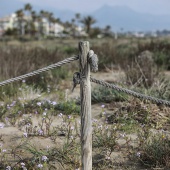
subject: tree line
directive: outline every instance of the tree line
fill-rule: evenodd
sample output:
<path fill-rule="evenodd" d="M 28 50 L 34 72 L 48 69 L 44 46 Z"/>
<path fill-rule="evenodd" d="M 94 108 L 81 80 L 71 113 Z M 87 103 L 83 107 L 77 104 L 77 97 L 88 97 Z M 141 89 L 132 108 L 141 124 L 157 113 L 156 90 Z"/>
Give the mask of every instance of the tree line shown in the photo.
<path fill-rule="evenodd" d="M 80 13 L 76 13 L 73 19 L 71 19 L 71 21 L 62 22 L 60 19 L 61 18 L 56 18 L 52 12 L 44 11 L 46 10 L 41 10 L 38 12 L 34 11 L 32 5 L 28 3 L 24 5 L 23 9 L 20 9 L 15 12 L 17 19 L 17 24 L 15 28 L 13 29 L 8 29 L 6 32 L 7 35 L 23 35 L 21 36 L 28 35 L 37 35 L 41 36 L 45 34 L 44 29 L 43 22 L 43 18 L 44 20 L 45 18 L 49 25 L 49 29 L 51 26 L 51 25 L 57 23 L 61 25 L 65 28 L 63 32 L 66 34 L 73 35 L 71 36 L 76 36 L 76 29 L 79 24 L 81 24 L 81 25 L 88 36 L 93 37 L 91 36 L 95 36 L 100 33 L 101 33 L 101 29 L 98 27 L 93 27 L 91 26 L 97 22 L 96 19 L 91 16 L 86 16 L 82 17 Z M 107 31 L 105 32 L 110 32 L 110 26 L 106 26 L 105 30 Z M 37 26 L 36 24 L 37 22 Z"/>

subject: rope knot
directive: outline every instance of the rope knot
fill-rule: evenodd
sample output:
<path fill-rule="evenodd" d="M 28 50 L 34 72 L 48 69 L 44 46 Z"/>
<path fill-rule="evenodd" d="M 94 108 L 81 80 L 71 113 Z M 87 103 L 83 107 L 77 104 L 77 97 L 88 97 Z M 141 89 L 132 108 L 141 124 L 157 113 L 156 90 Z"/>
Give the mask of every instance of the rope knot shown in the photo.
<path fill-rule="evenodd" d="M 80 73 L 79 72 L 75 72 L 73 75 L 73 85 L 72 92 L 73 92 L 75 87 L 76 87 L 77 84 L 80 84 Z"/>
<path fill-rule="evenodd" d="M 90 50 L 88 54 L 89 59 L 88 57 L 88 59 L 90 64 L 91 71 L 96 72 L 98 71 L 98 58 L 96 54 L 95 54 L 93 50 Z"/>

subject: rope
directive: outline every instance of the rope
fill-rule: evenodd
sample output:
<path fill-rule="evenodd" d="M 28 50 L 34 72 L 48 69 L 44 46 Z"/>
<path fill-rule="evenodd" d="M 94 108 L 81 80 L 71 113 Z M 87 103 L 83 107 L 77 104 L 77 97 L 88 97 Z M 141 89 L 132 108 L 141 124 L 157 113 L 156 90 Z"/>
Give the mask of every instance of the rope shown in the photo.
<path fill-rule="evenodd" d="M 41 73 L 55 68 L 58 67 L 62 66 L 63 65 L 71 62 L 78 59 L 80 57 L 78 56 L 73 56 L 75 57 L 71 57 L 64 60 L 56 63 L 54 64 L 52 64 L 48 66 L 37 70 L 23 75 L 13 78 L 0 82 L 0 87 L 16 81 L 21 80 L 25 78 L 27 78 Z"/>
<path fill-rule="evenodd" d="M 88 54 L 89 59 L 88 57 L 88 59 L 90 66 L 92 72 L 97 72 L 98 70 L 98 58 L 96 54 L 95 54 L 93 50 L 90 50 Z"/>
<path fill-rule="evenodd" d="M 117 86 L 112 84 L 110 84 L 101 80 L 97 80 L 97 79 L 91 77 L 90 80 L 90 81 L 103 86 L 105 87 L 114 89 L 120 92 L 127 93 L 125 94 L 131 95 L 138 98 L 142 99 L 149 100 L 158 104 L 163 104 L 167 106 L 170 106 L 170 102 L 165 100 L 160 99 L 153 97 L 138 93 L 139 92 L 136 92 L 123 88 Z"/>
<path fill-rule="evenodd" d="M 80 84 L 80 73 L 79 72 L 75 72 L 73 75 L 73 85 L 72 92 L 73 92 L 75 87 L 76 87 L 77 84 Z"/>

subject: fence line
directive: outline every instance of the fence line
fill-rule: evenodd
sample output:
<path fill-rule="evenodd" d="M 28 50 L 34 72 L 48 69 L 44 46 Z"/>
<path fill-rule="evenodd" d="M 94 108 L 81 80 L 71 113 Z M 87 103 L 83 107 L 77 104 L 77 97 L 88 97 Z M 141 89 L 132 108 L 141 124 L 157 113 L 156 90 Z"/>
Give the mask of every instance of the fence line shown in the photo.
<path fill-rule="evenodd" d="M 89 51 L 89 41 L 79 42 L 79 55 L 77 56 L 72 57 L 51 65 L 23 75 L 0 82 L 0 87 L 16 81 L 36 75 L 41 73 L 55 68 L 79 59 L 80 71 L 73 74 L 73 91 L 76 84 L 80 84 L 80 88 L 81 108 L 81 156 L 82 164 L 81 166 L 82 170 L 92 170 L 92 132 L 91 111 L 91 90 L 90 81 L 108 88 L 111 88 L 116 90 L 141 99 L 149 100 L 158 104 L 163 104 L 167 106 L 170 106 L 170 101 L 168 101 L 149 96 L 136 92 L 123 88 L 117 86 L 113 84 L 110 84 L 101 80 L 98 80 L 94 78 L 90 77 L 90 68 L 92 72 L 93 71 L 98 71 L 98 59 L 96 54 L 91 50 Z"/>
<path fill-rule="evenodd" d="M 165 100 L 160 99 L 150 96 L 145 95 L 131 90 L 127 90 L 129 89 L 119 87 L 113 84 L 110 84 L 101 80 L 97 80 L 97 79 L 91 77 L 91 79 L 90 77 L 91 81 L 97 84 L 101 85 L 105 87 L 114 89 L 120 92 L 127 93 L 125 94 L 131 95 L 137 98 L 148 100 L 149 100 L 158 104 L 163 104 L 167 106 L 170 106 L 170 102 Z"/>
<path fill-rule="evenodd" d="M 58 62 L 54 64 L 52 64 L 48 66 L 37 70 L 23 75 L 13 78 L 0 82 L 0 87 L 16 81 L 21 80 L 25 78 L 26 78 L 39 74 L 43 72 L 48 71 L 57 67 L 59 67 L 63 65 L 71 62 L 75 60 L 78 60 L 79 58 L 79 56 L 76 56 L 72 57 L 65 59 L 62 61 Z"/>
<path fill-rule="evenodd" d="M 111 88 L 116 90 L 120 92 L 122 92 L 135 97 L 138 98 L 142 99 L 149 100 L 157 104 L 163 104 L 167 106 L 170 106 L 170 101 L 165 100 L 142 94 L 141 93 L 126 89 L 126 88 L 119 87 L 113 84 L 110 84 L 101 80 L 98 80 L 92 77 L 90 77 L 90 81 L 108 88 Z M 63 65 L 79 59 L 79 56 L 76 56 L 72 57 L 65 59 L 64 60 L 40 69 L 34 71 L 17 77 L 5 80 L 5 81 L 0 82 L 0 87 L 22 79 L 30 77 L 55 68 L 59 67 Z M 81 74 L 78 72 L 74 73 L 76 74 L 73 80 L 73 86 L 75 86 L 80 83 L 80 77 L 78 77 L 76 76 Z M 74 89 L 74 87 L 72 88 Z"/>

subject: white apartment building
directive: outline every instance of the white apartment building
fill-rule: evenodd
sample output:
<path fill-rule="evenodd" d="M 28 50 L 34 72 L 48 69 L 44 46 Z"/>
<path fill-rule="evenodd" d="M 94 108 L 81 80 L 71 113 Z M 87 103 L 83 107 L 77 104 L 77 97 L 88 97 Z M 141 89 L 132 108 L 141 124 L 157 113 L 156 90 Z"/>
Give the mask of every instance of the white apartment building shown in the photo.
<path fill-rule="evenodd" d="M 62 32 L 64 31 L 64 27 L 61 25 L 57 23 L 54 23 L 50 25 L 49 30 L 49 35 L 52 35 L 57 36 Z"/>
<path fill-rule="evenodd" d="M 16 20 L 17 22 L 16 14 L 12 14 L 12 15 L 1 18 L 0 19 L 0 35 L 2 35 L 6 30 L 10 28 L 11 29 L 12 29 L 16 27 Z"/>
<path fill-rule="evenodd" d="M 43 30 L 43 34 L 46 35 L 56 36 L 64 30 L 64 27 L 61 25 L 57 23 L 49 23 L 47 19 L 45 18 L 43 18 L 41 23 L 40 23 L 36 21 L 34 23 L 36 30 L 40 30 L 39 29 L 41 26 Z M 11 15 L 1 18 L 0 19 L 0 35 L 4 35 L 3 34 L 6 30 L 10 28 L 10 29 L 17 28 L 18 26 L 18 20 L 16 14 L 11 14 Z M 24 16 L 24 20 L 25 22 L 31 19 L 31 17 L 29 16 Z M 24 25 L 27 23 L 23 23 Z"/>

